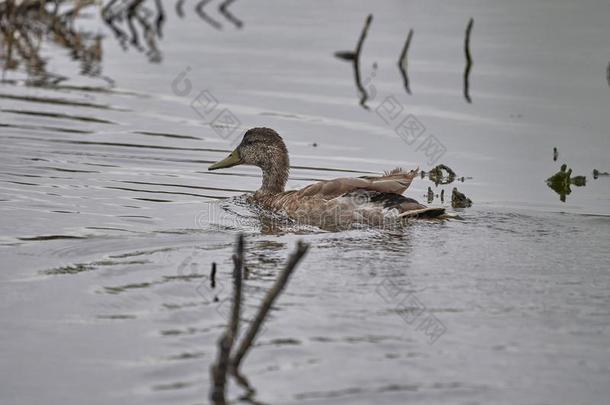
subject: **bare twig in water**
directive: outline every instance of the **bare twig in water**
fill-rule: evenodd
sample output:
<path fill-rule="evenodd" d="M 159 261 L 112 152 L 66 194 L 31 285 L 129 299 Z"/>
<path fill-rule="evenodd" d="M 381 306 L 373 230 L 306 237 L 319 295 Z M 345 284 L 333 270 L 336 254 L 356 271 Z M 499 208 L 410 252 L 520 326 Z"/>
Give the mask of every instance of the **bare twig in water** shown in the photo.
<path fill-rule="evenodd" d="M 366 38 L 369 27 L 372 21 L 373 15 L 371 14 L 367 16 L 367 17 L 359 39 L 355 51 L 338 51 L 334 53 L 334 56 L 340 59 L 350 61 L 352 62 L 354 71 L 354 78 L 357 89 L 360 95 L 360 105 L 366 109 L 370 108 L 365 104 L 369 97 L 362 83 L 360 71 L 360 56 L 365 38 Z"/>
<path fill-rule="evenodd" d="M 310 246 L 299 241 L 296 250 L 290 257 L 285 267 L 279 275 L 271 289 L 267 293 L 254 320 L 250 325 L 235 355 L 231 356 L 232 349 L 239 332 L 239 325 L 242 297 L 242 276 L 244 267 L 244 236 L 240 234 L 238 238 L 236 252 L 233 256 L 234 268 L 233 272 L 234 288 L 230 321 L 226 330 L 218 341 L 218 358 L 211 368 L 213 386 L 209 397 L 214 405 L 223 405 L 227 403 L 225 398 L 227 374 L 231 373 L 237 382 L 248 391 L 242 398 L 254 404 L 259 404 L 253 398 L 255 391 L 248 382 L 247 378 L 239 372 L 239 366 L 253 343 L 271 307 L 288 282 L 289 278 L 300 261 Z"/>
<path fill-rule="evenodd" d="M 233 338 L 237 337 L 239 329 L 239 323 L 241 300 L 242 281 L 244 262 L 244 239 L 243 234 L 238 235 L 237 248 L 237 252 L 232 257 L 234 265 L 233 280 L 234 278 L 234 295 L 231 320 L 230 325 L 230 331 Z"/>
<path fill-rule="evenodd" d="M 472 103 L 469 90 L 469 77 L 472 65 L 472 59 L 470 49 L 470 37 L 474 21 L 472 17 L 468 23 L 465 34 L 464 49 L 466 61 L 466 66 L 465 66 L 463 82 L 464 88 L 464 96 L 467 102 Z"/>
<path fill-rule="evenodd" d="M 131 40 L 131 44 L 137 49 L 141 51 L 142 49 L 139 43 L 139 39 L 137 31 L 133 22 L 134 18 L 137 14 L 138 8 L 143 1 L 144 0 L 136 0 L 132 3 L 131 3 L 127 9 L 127 23 L 130 30 L 132 36 Z"/>
<path fill-rule="evenodd" d="M 427 194 L 427 201 L 429 204 L 432 203 L 432 202 L 434 198 L 434 193 L 431 188 L 432 187 L 428 187 Z"/>
<path fill-rule="evenodd" d="M 239 330 L 239 322 L 241 307 L 242 275 L 244 242 L 243 235 L 239 234 L 238 239 L 236 252 L 233 256 L 234 268 L 233 272 L 234 288 L 234 294 L 232 302 L 231 318 L 226 331 L 222 335 L 218 342 L 219 349 L 217 362 L 211 368 L 213 384 L 212 390 L 210 396 L 211 401 L 217 405 L 222 405 L 226 404 L 225 396 L 226 388 L 226 379 L 230 364 L 230 356 L 232 347 Z"/>
<path fill-rule="evenodd" d="M 213 262 L 212 265 L 210 276 L 210 286 L 213 290 L 215 288 L 216 284 L 216 276 L 217 266 L 215 262 Z"/>
<path fill-rule="evenodd" d="M 410 29 L 406 40 L 400 55 L 398 62 L 398 67 L 404 82 L 405 89 L 409 95 L 411 93 L 407 69 L 408 65 L 408 60 L 407 55 L 413 34 L 413 29 Z"/>
<path fill-rule="evenodd" d="M 165 15 L 161 0 L 155 0 L 156 13 L 145 7 L 146 0 L 132 0 L 126 1 L 110 0 L 102 9 L 102 17 L 104 21 L 114 34 L 122 48 L 126 50 L 131 46 L 141 52 L 145 52 L 150 62 L 161 62 L 162 56 L 157 44 L 157 38 L 162 38 L 162 30 L 165 19 Z M 142 37 L 143 41 L 141 41 L 138 33 L 138 26 L 142 33 Z M 121 27 L 124 22 L 126 25 L 126 29 Z"/>
<path fill-rule="evenodd" d="M 223 333 L 223 334 L 218 342 L 219 350 L 217 362 L 212 367 L 212 374 L 213 384 L 212 391 L 210 395 L 210 399 L 214 405 L 225 405 L 226 403 L 225 397 L 226 389 L 226 378 L 228 367 L 228 361 L 233 341 L 228 332 Z"/>
<path fill-rule="evenodd" d="M 184 2 L 186 0 L 179 0 L 176 2 L 175 9 L 175 10 L 177 14 L 180 18 L 183 18 L 184 16 L 184 12 L 183 8 Z"/>
<path fill-rule="evenodd" d="M 348 61 L 353 61 L 355 58 L 355 53 L 352 51 L 338 51 L 334 53 L 334 56 L 340 59 L 342 59 Z"/>
<path fill-rule="evenodd" d="M 212 0 L 202 0 L 200 1 L 199 1 L 195 8 L 195 10 L 201 19 L 205 21 L 210 25 L 216 29 L 220 30 L 222 28 L 221 24 L 216 21 L 210 17 L 207 13 L 204 12 L 204 7 Z"/>
<path fill-rule="evenodd" d="M 156 30 L 158 29 L 156 24 L 160 22 L 157 20 L 154 25 L 148 22 L 147 19 L 142 16 L 136 11 L 135 16 L 136 20 L 139 22 L 142 28 L 144 38 L 148 47 L 146 54 L 151 62 L 160 62 L 162 58 L 159 50 L 156 45 L 156 36 L 161 37 L 161 32 Z"/>
<path fill-rule="evenodd" d="M 360 57 L 363 44 L 367 34 L 368 30 L 373 18 L 373 14 L 369 14 L 367 17 L 356 48 L 354 62 L 353 62 L 356 85 L 361 96 L 360 101 L 360 105 L 366 109 L 368 109 L 366 102 L 368 98 L 368 94 L 364 88 L 361 81 L 360 68 Z"/>
<path fill-rule="evenodd" d="M 227 10 L 228 6 L 235 2 L 237 0 L 225 0 L 224 2 L 219 5 L 219 12 L 228 20 L 232 23 L 238 28 L 242 28 L 243 24 L 243 22 L 232 14 L 232 13 Z"/>
<path fill-rule="evenodd" d="M 113 13 L 111 7 L 119 0 L 112 0 L 102 8 L 102 17 L 106 23 L 113 32 L 119 43 L 124 50 L 128 48 L 126 43 L 128 39 L 127 34 L 115 24 L 115 20 L 117 17 L 117 13 Z"/>
<path fill-rule="evenodd" d="M 161 0 L 155 0 L 157 11 L 157 17 L 155 21 L 155 25 L 157 33 L 160 39 L 162 36 L 162 30 L 163 24 L 165 20 L 165 15 L 162 4 Z"/>
<path fill-rule="evenodd" d="M 264 299 L 254 320 L 250 325 L 232 361 L 232 367 L 236 374 L 243 359 L 251 347 L 272 305 L 287 284 L 290 276 L 299 262 L 308 250 L 309 246 L 299 241 L 295 252 L 290 256 L 286 266 L 278 276 L 273 286 L 267 293 Z"/>

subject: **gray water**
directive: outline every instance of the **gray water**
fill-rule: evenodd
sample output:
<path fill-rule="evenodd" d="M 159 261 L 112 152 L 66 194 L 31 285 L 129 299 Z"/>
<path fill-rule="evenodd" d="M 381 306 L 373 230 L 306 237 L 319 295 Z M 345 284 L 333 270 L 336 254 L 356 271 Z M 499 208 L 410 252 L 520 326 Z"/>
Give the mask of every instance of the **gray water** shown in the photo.
<path fill-rule="evenodd" d="M 216 342 L 225 326 L 235 234 L 245 232 L 250 277 L 245 283 L 245 323 L 250 318 L 298 239 L 312 246 L 278 303 L 242 369 L 258 392 L 254 399 L 265 403 L 382 404 L 604 404 L 610 395 L 610 272 L 610 177 L 592 178 L 592 170 L 609 171 L 610 88 L 607 79 L 610 4 L 602 1 L 428 2 L 237 2 L 228 8 L 243 24 L 241 30 L 219 13 L 214 2 L 205 9 L 223 26 L 219 31 L 196 15 L 193 3 L 185 2 L 182 20 L 168 3 L 158 63 L 128 44 L 125 52 L 93 7 L 86 8 L 76 27 L 103 35 L 102 75 L 84 76 L 68 51 L 47 40 L 41 47 L 49 71 L 67 77 L 57 84 L 33 85 L 24 70 L 6 71 L 0 89 L 0 260 L 0 404 L 207 403 L 210 366 L 216 355 Z M 448 195 L 455 186 L 474 200 L 473 208 L 455 210 L 462 220 L 411 223 L 401 231 L 368 229 L 333 232 L 269 222 L 270 218 L 247 207 L 242 196 L 260 186 L 260 171 L 246 166 L 210 173 L 206 166 L 226 155 L 249 126 L 272 126 L 285 138 L 293 166 L 288 188 L 298 188 L 320 179 L 376 173 L 398 166 L 427 169 L 440 162 L 451 166 L 464 181 L 436 187 L 429 179 L 417 179 L 405 195 L 424 201 L 428 187 L 446 196 L 431 203 L 450 207 Z M 405 143 L 374 110 L 391 96 L 412 114 L 447 151 L 435 164 L 417 145 Z M 367 14 L 375 15 L 361 55 L 362 75 L 375 94 L 367 110 L 359 106 L 350 64 L 333 57 L 333 52 L 353 49 Z M 564 202 L 544 182 L 564 163 L 588 180 L 585 187 L 572 187 Z M 462 94 L 463 32 L 470 16 L 474 18 L 469 104 Z M 406 94 L 396 63 L 408 29 L 415 29 L 407 66 L 413 95 Z M 228 136 L 210 122 L 225 108 L 239 120 L 239 127 Z M 205 91 L 219 102 L 212 114 L 193 101 Z M 218 263 L 218 286 L 212 290 L 207 279 L 212 262 Z M 229 397 L 236 400 L 244 391 L 231 384 Z M 552 161 L 553 146 L 559 150 L 559 160 Z"/>

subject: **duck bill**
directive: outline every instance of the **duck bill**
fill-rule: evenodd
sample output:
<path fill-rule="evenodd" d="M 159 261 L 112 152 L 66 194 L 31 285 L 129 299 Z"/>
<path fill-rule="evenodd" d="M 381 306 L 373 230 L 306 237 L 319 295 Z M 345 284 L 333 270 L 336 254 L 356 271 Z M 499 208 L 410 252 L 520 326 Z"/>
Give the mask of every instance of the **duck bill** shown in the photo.
<path fill-rule="evenodd" d="M 209 166 L 208 169 L 210 171 L 219 169 L 223 168 L 227 168 L 235 166 L 241 164 L 242 162 L 238 152 L 235 149 L 228 157 Z"/>

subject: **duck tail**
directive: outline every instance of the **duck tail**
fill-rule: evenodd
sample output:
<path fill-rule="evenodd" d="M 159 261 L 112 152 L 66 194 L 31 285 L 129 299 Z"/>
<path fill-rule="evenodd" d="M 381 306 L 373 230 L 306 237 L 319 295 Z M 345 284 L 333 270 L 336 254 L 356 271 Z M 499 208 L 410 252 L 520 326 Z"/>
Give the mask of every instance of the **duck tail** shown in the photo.
<path fill-rule="evenodd" d="M 412 181 L 419 174 L 419 168 L 408 171 L 399 167 L 389 171 L 385 171 L 382 176 L 371 179 L 375 189 L 379 191 L 396 193 L 397 194 L 403 194 L 410 185 Z"/>
<path fill-rule="evenodd" d="M 405 175 L 414 177 L 418 175 L 419 173 L 419 167 L 413 170 L 407 171 L 406 169 L 399 167 L 397 167 L 393 169 L 388 171 L 384 171 L 383 176 L 384 177 L 389 177 L 397 175 L 401 176 L 405 176 Z"/>

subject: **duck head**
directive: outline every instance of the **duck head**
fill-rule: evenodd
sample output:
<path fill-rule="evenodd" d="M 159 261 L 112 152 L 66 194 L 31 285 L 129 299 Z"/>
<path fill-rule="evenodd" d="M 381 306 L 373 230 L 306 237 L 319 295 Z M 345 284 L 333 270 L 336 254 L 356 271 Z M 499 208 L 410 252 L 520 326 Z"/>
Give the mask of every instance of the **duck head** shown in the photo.
<path fill-rule="evenodd" d="M 245 133 L 242 140 L 235 150 L 226 158 L 209 166 L 208 171 L 232 167 L 240 164 L 258 166 L 263 172 L 263 183 L 259 192 L 272 193 L 272 194 L 283 192 L 288 177 L 289 167 L 288 151 L 280 135 L 274 130 L 270 128 L 252 128 Z"/>

